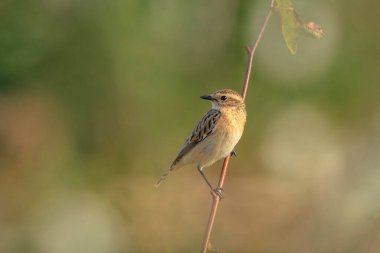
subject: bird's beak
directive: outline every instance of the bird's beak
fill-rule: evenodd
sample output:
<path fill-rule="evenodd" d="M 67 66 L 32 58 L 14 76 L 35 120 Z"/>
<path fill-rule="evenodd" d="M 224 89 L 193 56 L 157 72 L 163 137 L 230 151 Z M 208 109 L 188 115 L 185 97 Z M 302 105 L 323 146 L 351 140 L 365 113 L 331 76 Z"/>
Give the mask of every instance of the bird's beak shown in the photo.
<path fill-rule="evenodd" d="M 213 100 L 212 96 L 210 95 L 204 95 L 199 98 L 201 98 L 207 100 Z"/>

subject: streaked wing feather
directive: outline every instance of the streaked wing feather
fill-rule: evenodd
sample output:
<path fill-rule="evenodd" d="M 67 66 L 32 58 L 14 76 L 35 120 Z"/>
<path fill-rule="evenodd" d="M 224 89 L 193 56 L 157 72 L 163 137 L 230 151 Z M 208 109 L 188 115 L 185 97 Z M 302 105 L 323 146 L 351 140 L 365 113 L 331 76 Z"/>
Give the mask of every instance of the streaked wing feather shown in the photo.
<path fill-rule="evenodd" d="M 217 110 L 213 109 L 211 109 L 204 115 L 197 125 L 193 130 L 191 134 L 185 142 L 180 151 L 177 157 L 174 161 L 171 167 L 173 167 L 176 163 L 180 161 L 183 156 L 184 156 L 194 148 L 197 144 L 205 139 L 213 133 L 215 129 L 215 126 L 217 122 L 221 115 L 221 112 Z"/>

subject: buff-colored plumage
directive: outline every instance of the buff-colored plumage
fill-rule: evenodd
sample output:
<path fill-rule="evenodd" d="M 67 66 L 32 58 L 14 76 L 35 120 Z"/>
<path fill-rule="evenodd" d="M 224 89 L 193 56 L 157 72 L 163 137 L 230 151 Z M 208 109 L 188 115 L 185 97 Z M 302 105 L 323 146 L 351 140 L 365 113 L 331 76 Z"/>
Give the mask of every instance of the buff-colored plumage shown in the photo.
<path fill-rule="evenodd" d="M 228 89 L 224 89 L 200 98 L 210 100 L 212 104 L 212 108 L 204 115 L 185 142 L 176 158 L 167 171 L 161 176 L 156 185 L 157 186 L 166 178 L 171 171 L 176 170 L 188 164 L 195 164 L 207 183 L 211 186 L 201 170 L 204 168 L 210 166 L 217 161 L 227 156 L 232 152 L 242 135 L 246 121 L 246 113 L 244 99 L 236 92 Z"/>

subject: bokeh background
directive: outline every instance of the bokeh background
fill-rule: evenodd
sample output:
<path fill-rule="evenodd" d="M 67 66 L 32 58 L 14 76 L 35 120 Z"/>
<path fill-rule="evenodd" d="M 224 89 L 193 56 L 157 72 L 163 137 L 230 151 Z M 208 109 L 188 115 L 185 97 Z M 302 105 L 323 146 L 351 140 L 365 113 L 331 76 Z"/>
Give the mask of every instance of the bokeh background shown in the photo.
<path fill-rule="evenodd" d="M 245 46 L 252 44 L 269 6 L 269 1 L 233 0 L 190 1 L 150 0 L 1 0 L 0 9 L 0 253 L 44 253 L 199 252 L 211 204 L 209 190 L 193 167 L 173 173 L 158 190 L 152 186 L 169 165 L 197 121 L 211 106 L 198 97 L 224 87 L 240 91 L 246 68 Z M 378 1 L 299 1 L 293 0 L 302 19 L 315 22 L 324 26 L 325 36 L 322 40 L 300 39 L 297 55 L 290 55 L 281 36 L 279 15 L 274 13 L 254 61 L 253 78 L 247 97 L 248 123 L 242 139 L 236 149 L 238 157 L 232 159 L 212 238 L 213 247 L 228 252 L 295 253 L 300 252 L 347 253 L 380 252 L 380 101 L 379 68 L 380 46 Z M 206 170 L 206 174 L 216 183 L 221 162 Z"/>

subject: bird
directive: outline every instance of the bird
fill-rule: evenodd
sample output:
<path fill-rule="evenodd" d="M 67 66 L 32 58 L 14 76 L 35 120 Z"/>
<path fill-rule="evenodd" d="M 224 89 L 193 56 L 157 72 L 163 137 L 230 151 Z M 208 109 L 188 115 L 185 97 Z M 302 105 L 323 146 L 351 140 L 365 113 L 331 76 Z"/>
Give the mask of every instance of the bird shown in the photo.
<path fill-rule="evenodd" d="M 214 188 L 203 172 L 203 169 L 210 166 L 219 160 L 226 157 L 231 154 L 236 156 L 234 149 L 243 134 L 247 116 L 244 99 L 238 92 L 228 89 L 222 89 L 208 95 L 201 96 L 200 98 L 211 101 L 212 107 L 201 119 L 192 131 L 181 148 L 177 156 L 164 174 L 159 179 L 155 186 L 158 187 L 167 177 L 172 172 L 190 164 L 195 164 L 199 172 L 211 190 L 217 194 L 221 199 L 222 195 L 220 191 L 224 190 L 220 188 Z"/>

